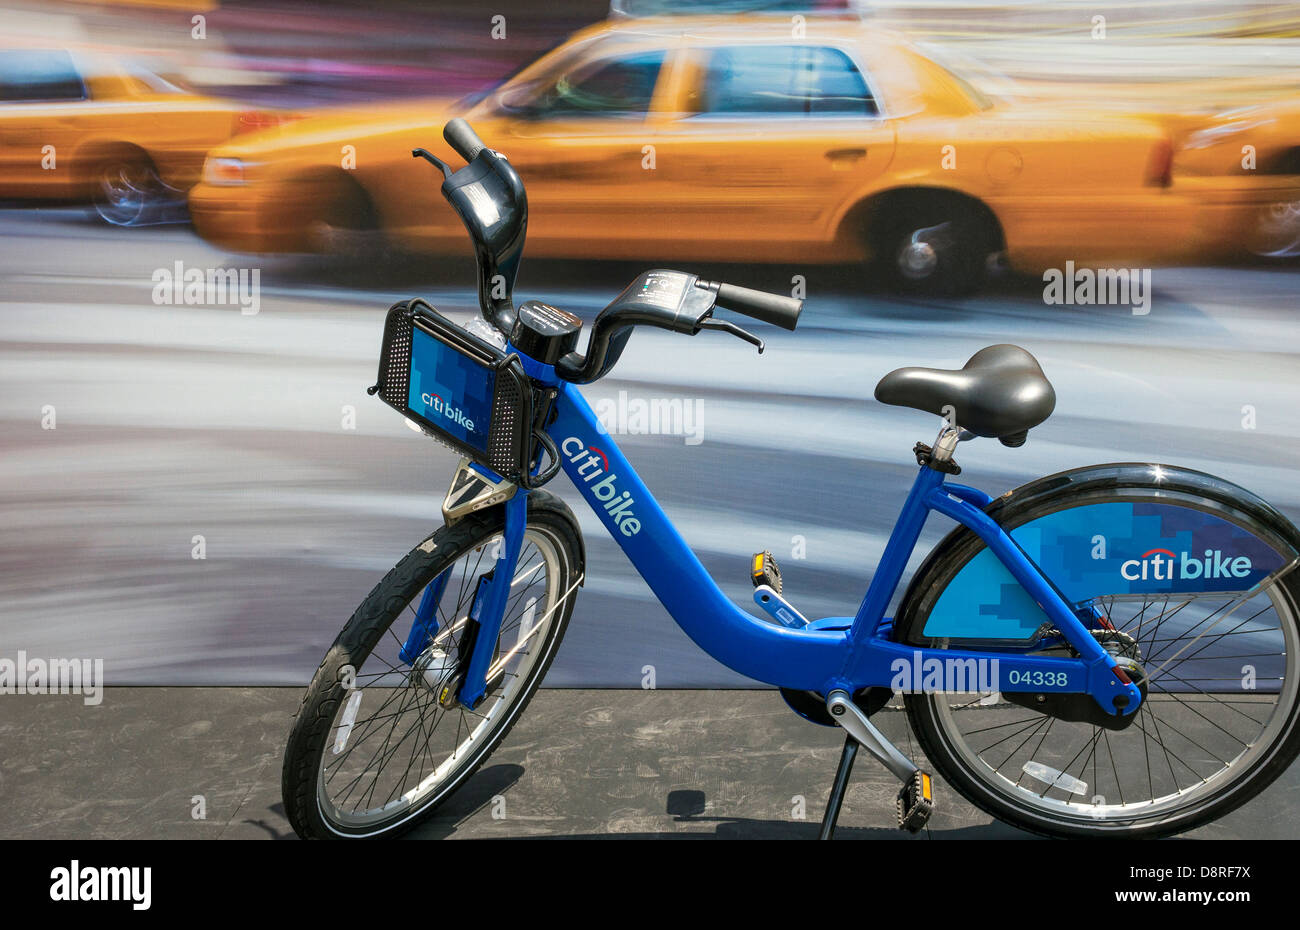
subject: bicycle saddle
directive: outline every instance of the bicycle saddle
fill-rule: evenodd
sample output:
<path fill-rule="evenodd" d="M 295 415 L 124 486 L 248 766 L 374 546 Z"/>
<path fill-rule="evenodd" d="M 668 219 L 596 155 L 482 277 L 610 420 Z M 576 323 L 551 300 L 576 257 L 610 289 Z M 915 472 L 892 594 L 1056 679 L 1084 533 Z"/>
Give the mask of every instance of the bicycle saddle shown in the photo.
<path fill-rule="evenodd" d="M 913 367 L 901 368 L 887 374 L 876 386 L 875 398 L 882 403 L 908 407 L 940 415 L 950 405 L 956 426 L 978 436 L 997 438 L 1008 447 L 1023 445 L 1029 429 L 1044 421 L 1055 408 L 1055 392 L 1035 358 L 1023 348 L 1008 343 L 987 347 L 974 354 L 959 371 Z"/>

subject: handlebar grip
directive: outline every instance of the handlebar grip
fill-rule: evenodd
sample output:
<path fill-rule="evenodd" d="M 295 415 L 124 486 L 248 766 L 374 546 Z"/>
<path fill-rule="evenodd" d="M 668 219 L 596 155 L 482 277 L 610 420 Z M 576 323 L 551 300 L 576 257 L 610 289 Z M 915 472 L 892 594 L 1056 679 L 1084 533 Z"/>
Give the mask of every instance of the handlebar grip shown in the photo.
<path fill-rule="evenodd" d="M 791 331 L 795 330 L 804 301 L 779 295 L 724 283 L 719 283 L 716 296 L 716 304 L 725 308 Z"/>
<path fill-rule="evenodd" d="M 486 147 L 469 123 L 461 118 L 454 118 L 445 125 L 443 132 L 444 140 L 467 162 L 471 162 Z"/>

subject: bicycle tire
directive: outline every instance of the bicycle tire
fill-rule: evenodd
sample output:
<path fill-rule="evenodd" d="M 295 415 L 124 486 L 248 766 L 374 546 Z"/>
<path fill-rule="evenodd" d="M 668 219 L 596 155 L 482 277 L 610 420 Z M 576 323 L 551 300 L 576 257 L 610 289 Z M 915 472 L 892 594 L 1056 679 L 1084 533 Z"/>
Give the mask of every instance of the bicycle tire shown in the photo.
<path fill-rule="evenodd" d="M 1047 836 L 1153 838 L 1183 832 L 1223 816 L 1258 795 L 1286 769 L 1300 752 L 1300 697 L 1293 688 L 1284 708 L 1280 700 L 1275 712 L 1281 715 L 1267 746 L 1254 753 L 1239 774 L 1206 794 L 1202 802 L 1163 811 L 1153 806 L 1150 815 L 1097 819 L 1080 804 L 1078 814 L 1054 814 L 1016 801 L 1018 794 L 996 780 L 998 770 L 986 762 L 969 759 L 954 733 L 951 699 L 942 694 L 909 693 L 903 697 L 909 720 L 928 759 L 947 783 L 978 808 L 1016 827 Z M 986 512 L 1008 531 L 1069 508 L 1113 501 L 1150 500 L 1209 511 L 1264 539 L 1289 559 L 1300 553 L 1300 532 L 1277 511 L 1247 491 L 1209 475 L 1173 467 L 1126 463 L 1080 469 L 1053 475 L 1009 492 L 989 505 Z M 928 616 L 949 584 L 985 546 L 970 530 L 960 526 L 939 544 L 917 572 L 904 597 L 896 629 L 900 642 L 944 648 L 947 642 L 924 634 Z M 1278 604 L 1279 631 L 1292 643 L 1300 637 L 1300 572 L 1289 572 L 1272 587 Z"/>
<path fill-rule="evenodd" d="M 414 548 L 372 589 L 331 645 L 305 693 L 286 746 L 282 771 L 282 794 L 286 813 L 296 833 L 303 838 L 373 838 L 397 836 L 426 820 L 469 779 L 504 740 L 531 699 L 551 663 L 565 631 L 584 572 L 585 554 L 576 520 L 566 504 L 543 490 L 529 494 L 525 539 L 544 539 L 561 558 L 553 587 L 560 599 L 540 645 L 540 657 L 530 665 L 526 679 L 513 691 L 497 725 L 454 766 L 449 775 L 426 796 L 368 824 L 352 824 L 328 813 L 323 797 L 325 754 L 349 693 L 346 668 L 356 675 L 390 628 L 401 619 L 411 603 L 441 572 L 453 570 L 462 557 L 481 549 L 504 531 L 504 513 L 501 507 L 465 517 L 450 527 L 442 527 Z M 422 709 L 418 739 L 426 735 Z M 458 747 L 446 761 L 454 761 Z"/>

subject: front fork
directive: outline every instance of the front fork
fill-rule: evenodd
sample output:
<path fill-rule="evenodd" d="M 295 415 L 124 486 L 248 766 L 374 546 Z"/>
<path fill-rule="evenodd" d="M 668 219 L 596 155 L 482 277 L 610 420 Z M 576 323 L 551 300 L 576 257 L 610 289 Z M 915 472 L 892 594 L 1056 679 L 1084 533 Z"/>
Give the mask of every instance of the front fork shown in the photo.
<path fill-rule="evenodd" d="M 463 644 L 457 665 L 458 686 L 455 699 L 464 706 L 473 710 L 490 690 L 487 675 L 493 660 L 523 541 L 527 518 L 527 490 L 520 488 L 504 504 L 504 533 L 498 556 L 492 568 L 478 578 L 469 609 L 466 630 L 460 639 Z M 400 660 L 412 666 L 427 646 L 436 637 L 439 627 L 437 616 L 450 574 L 450 567 L 428 585 L 423 595 L 410 631 L 399 653 Z"/>
<path fill-rule="evenodd" d="M 408 665 L 413 665 L 424 649 L 437 635 L 439 628 L 437 616 L 442 597 L 447 585 L 450 571 L 446 570 L 426 587 L 416 612 L 416 618 L 399 653 L 400 660 Z"/>
<path fill-rule="evenodd" d="M 493 568 L 479 579 L 470 614 L 470 648 L 467 662 L 462 667 L 462 679 L 458 694 L 459 703 L 470 709 L 475 708 L 486 695 L 488 688 L 487 673 L 493 660 L 523 541 L 527 517 L 527 489 L 520 489 L 504 504 L 505 522 L 504 537 L 500 554 Z"/>

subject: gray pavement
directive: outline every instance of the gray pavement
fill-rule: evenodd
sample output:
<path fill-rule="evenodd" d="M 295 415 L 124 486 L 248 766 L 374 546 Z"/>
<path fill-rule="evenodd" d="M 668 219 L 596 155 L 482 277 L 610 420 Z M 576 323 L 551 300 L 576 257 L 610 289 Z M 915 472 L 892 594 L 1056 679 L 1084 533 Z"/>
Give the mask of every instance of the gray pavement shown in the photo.
<path fill-rule="evenodd" d="M 409 834 L 414 839 L 532 837 L 808 839 L 816 836 L 842 740 L 840 732 L 801 722 L 772 691 L 635 691 L 547 689 L 541 690 L 503 744 L 432 820 Z M 6 697 L 0 722 L 0 838 L 99 839 L 121 838 L 270 839 L 293 837 L 280 801 L 279 778 L 283 747 L 301 692 L 282 688 L 110 688 L 99 706 L 86 706 L 75 696 Z M 1030 835 L 993 820 L 938 781 L 935 810 L 927 830 L 914 837 L 895 830 L 893 806 L 898 784 L 881 768 L 861 753 L 836 833 L 839 839 L 1029 839 Z M 1293 768 L 1259 797 L 1220 821 L 1183 835 L 1190 839 L 1295 839 L 1300 818 L 1300 770 Z M 887 708 L 872 719 L 905 750 L 913 750 L 901 711 Z"/>

